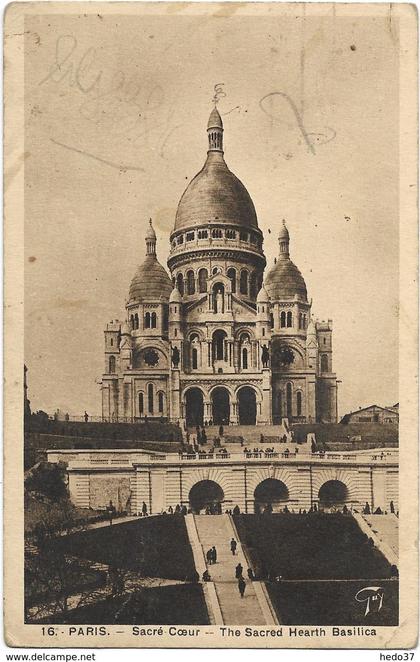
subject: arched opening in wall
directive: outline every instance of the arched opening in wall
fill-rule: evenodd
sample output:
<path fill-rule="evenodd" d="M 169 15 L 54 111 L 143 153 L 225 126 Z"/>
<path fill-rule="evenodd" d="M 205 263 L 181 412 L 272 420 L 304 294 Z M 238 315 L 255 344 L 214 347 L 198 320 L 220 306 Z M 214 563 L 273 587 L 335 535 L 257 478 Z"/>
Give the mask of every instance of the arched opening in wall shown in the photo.
<path fill-rule="evenodd" d="M 231 283 L 231 289 L 232 293 L 236 293 L 236 269 L 230 267 L 227 271 L 227 277 L 230 279 Z"/>
<path fill-rule="evenodd" d="M 286 326 L 286 315 L 285 311 L 282 311 L 280 317 L 280 324 L 281 328 L 285 328 Z"/>
<path fill-rule="evenodd" d="M 257 295 L 257 274 L 253 272 L 250 278 L 250 294 L 251 298 L 255 299 Z"/>
<path fill-rule="evenodd" d="M 274 327 L 274 317 L 273 313 L 270 313 L 270 326 L 272 330 Z"/>
<path fill-rule="evenodd" d="M 215 482 L 211 480 L 202 480 L 195 484 L 191 489 L 189 493 L 189 504 L 191 509 L 194 514 L 198 514 L 202 511 L 208 509 L 214 513 L 222 513 L 222 504 L 224 500 L 224 493 L 221 487 Z"/>
<path fill-rule="evenodd" d="M 164 396 L 162 391 L 159 391 L 158 396 L 158 408 L 159 414 L 163 414 L 164 410 Z"/>
<path fill-rule="evenodd" d="M 296 412 L 298 417 L 302 416 L 302 392 L 300 391 L 298 391 L 296 395 Z"/>
<path fill-rule="evenodd" d="M 185 393 L 186 421 L 187 427 L 203 426 L 204 410 L 204 403 L 203 394 L 201 390 L 197 388 L 191 388 Z"/>
<path fill-rule="evenodd" d="M 203 268 L 199 270 L 198 277 L 199 293 L 203 293 L 207 292 L 207 284 L 208 274 L 207 269 Z"/>
<path fill-rule="evenodd" d="M 245 386 L 239 390 L 237 395 L 238 403 L 239 425 L 255 425 L 256 423 L 257 410 L 256 395 L 255 391 L 251 387 Z"/>
<path fill-rule="evenodd" d="M 289 311 L 287 313 L 287 327 L 292 327 L 293 325 L 292 313 L 293 312 Z"/>
<path fill-rule="evenodd" d="M 228 425 L 230 418 L 230 398 L 228 390 L 223 387 L 218 387 L 213 390 L 211 395 L 212 405 L 212 417 L 214 425 Z"/>
<path fill-rule="evenodd" d="M 148 392 L 148 410 L 149 414 L 153 414 L 154 408 L 154 399 L 153 384 L 149 384 L 148 387 L 147 394 Z"/>
<path fill-rule="evenodd" d="M 116 361 L 115 356 L 110 356 L 109 359 L 109 373 L 113 374 L 114 372 L 115 374 L 116 366 Z"/>
<path fill-rule="evenodd" d="M 177 276 L 177 287 L 182 297 L 184 294 L 184 281 L 182 273 L 179 273 Z"/>
<path fill-rule="evenodd" d="M 198 367 L 198 351 L 196 347 L 193 347 L 192 350 L 192 369 L 196 370 Z"/>
<path fill-rule="evenodd" d="M 144 413 L 144 394 L 143 392 L 139 392 L 138 397 L 139 414 L 141 417 Z"/>
<path fill-rule="evenodd" d="M 134 316 L 134 329 L 138 330 L 139 328 L 139 317 L 137 313 Z"/>
<path fill-rule="evenodd" d="M 254 495 L 254 505 L 256 513 L 260 513 L 267 509 L 270 512 L 280 512 L 289 500 L 289 492 L 287 486 L 282 481 L 272 478 L 268 478 L 260 483 L 255 490 Z"/>
<path fill-rule="evenodd" d="M 328 372 L 328 355 L 324 354 L 321 357 L 321 372 Z"/>
<path fill-rule="evenodd" d="M 349 493 L 347 487 L 342 481 L 336 480 L 329 480 L 322 485 L 319 491 L 318 497 L 319 499 L 319 508 L 322 510 L 332 510 L 337 509 L 341 510 L 349 499 Z"/>
<path fill-rule="evenodd" d="M 224 297 L 225 291 L 224 287 L 222 283 L 216 283 L 213 287 L 213 308 L 214 312 L 219 313 L 224 313 Z"/>
<path fill-rule="evenodd" d="M 249 275 L 247 270 L 242 270 L 240 274 L 240 293 L 244 295 L 248 295 L 248 283 Z"/>
<path fill-rule="evenodd" d="M 186 275 L 187 277 L 187 295 L 191 295 L 195 294 L 195 278 L 193 270 L 189 270 Z"/>
<path fill-rule="evenodd" d="M 155 312 L 152 312 L 151 315 L 151 328 L 156 328 L 157 326 L 157 316 Z"/>
<path fill-rule="evenodd" d="M 144 328 L 147 329 L 151 327 L 151 317 L 150 312 L 146 312 L 144 318 Z"/>
<path fill-rule="evenodd" d="M 293 408 L 292 399 L 292 386 L 289 382 L 286 387 L 286 409 L 287 417 L 290 418 L 292 417 Z"/>
<path fill-rule="evenodd" d="M 220 360 L 226 360 L 225 354 L 226 354 L 225 342 L 227 335 L 225 331 L 221 330 L 218 330 L 213 333 L 212 342 L 212 349 L 213 361 Z"/>

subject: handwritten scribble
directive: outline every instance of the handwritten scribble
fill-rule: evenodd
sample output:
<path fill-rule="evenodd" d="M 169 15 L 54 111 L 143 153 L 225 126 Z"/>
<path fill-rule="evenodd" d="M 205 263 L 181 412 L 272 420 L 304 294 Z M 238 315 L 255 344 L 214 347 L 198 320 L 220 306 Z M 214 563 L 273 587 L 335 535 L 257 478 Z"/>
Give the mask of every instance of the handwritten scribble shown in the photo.
<path fill-rule="evenodd" d="M 104 159 L 93 154 L 89 152 L 79 149 L 56 140 L 50 137 L 50 141 L 57 145 L 92 159 L 96 160 L 109 166 L 117 169 L 123 172 L 130 171 L 139 171 L 144 172 L 144 168 L 139 167 L 135 166 L 131 166 L 120 164 Z"/>
<path fill-rule="evenodd" d="M 220 99 L 226 97 L 226 93 L 223 88 L 224 87 L 224 83 L 218 83 L 214 85 L 214 95 L 212 99 L 215 105 L 216 104 L 218 103 Z"/>
<path fill-rule="evenodd" d="M 261 110 L 272 119 L 279 121 L 279 116 L 268 109 L 267 105 L 267 101 L 277 97 L 285 99 L 293 113 L 298 127 L 303 139 L 306 144 L 308 149 L 312 154 L 316 154 L 315 144 L 320 145 L 326 144 L 336 137 L 336 131 L 328 127 L 324 129 L 328 133 L 314 132 L 307 132 L 305 128 L 301 114 L 293 100 L 286 92 L 273 92 L 264 96 L 259 103 Z"/>

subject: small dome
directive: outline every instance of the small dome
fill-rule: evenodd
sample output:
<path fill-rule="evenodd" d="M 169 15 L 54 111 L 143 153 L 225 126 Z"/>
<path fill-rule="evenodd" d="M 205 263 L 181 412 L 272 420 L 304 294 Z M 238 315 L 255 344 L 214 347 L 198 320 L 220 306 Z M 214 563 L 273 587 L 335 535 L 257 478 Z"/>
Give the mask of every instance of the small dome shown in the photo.
<path fill-rule="evenodd" d="M 156 234 L 152 225 L 152 219 L 149 219 L 149 225 L 146 232 L 145 237 L 146 240 L 156 240 Z"/>
<path fill-rule="evenodd" d="M 269 271 L 265 279 L 265 286 L 271 300 L 284 299 L 290 299 L 297 295 L 306 302 L 307 300 L 307 293 L 305 281 L 301 273 L 294 263 L 288 258 L 286 259 L 278 259 L 277 263 Z"/>
<path fill-rule="evenodd" d="M 215 106 L 212 111 L 209 117 L 207 128 L 207 129 L 211 129 L 216 128 L 223 129 L 223 123 L 220 115 L 218 111 L 216 106 Z"/>
<path fill-rule="evenodd" d="M 138 268 L 131 283 L 129 294 L 130 300 L 136 299 L 141 300 L 150 300 L 168 302 L 173 286 L 169 276 L 167 272 L 159 262 L 154 254 L 151 255 L 147 255 L 143 262 Z"/>
<path fill-rule="evenodd" d="M 170 295 L 169 302 L 170 303 L 182 303 L 182 298 L 180 293 L 178 287 L 174 287 Z"/>
<path fill-rule="evenodd" d="M 285 241 L 289 242 L 289 238 L 290 239 L 288 230 L 286 226 L 285 220 L 283 219 L 281 228 L 278 237 L 279 241 Z"/>
<path fill-rule="evenodd" d="M 269 301 L 269 296 L 264 284 L 263 284 L 257 296 L 257 303 L 268 303 Z"/>

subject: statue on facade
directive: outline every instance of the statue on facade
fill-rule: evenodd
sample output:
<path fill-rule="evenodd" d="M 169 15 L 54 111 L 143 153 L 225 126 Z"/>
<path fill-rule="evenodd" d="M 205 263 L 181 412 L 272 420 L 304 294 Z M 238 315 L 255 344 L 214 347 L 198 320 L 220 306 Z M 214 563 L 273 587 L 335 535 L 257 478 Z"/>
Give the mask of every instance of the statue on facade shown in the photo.
<path fill-rule="evenodd" d="M 177 347 L 173 347 L 172 350 L 172 365 L 174 368 L 178 368 L 180 359 L 180 355 L 179 351 Z"/>
<path fill-rule="evenodd" d="M 263 345 L 262 350 L 262 358 L 263 368 L 267 368 L 269 367 L 269 363 L 270 355 L 267 345 Z"/>

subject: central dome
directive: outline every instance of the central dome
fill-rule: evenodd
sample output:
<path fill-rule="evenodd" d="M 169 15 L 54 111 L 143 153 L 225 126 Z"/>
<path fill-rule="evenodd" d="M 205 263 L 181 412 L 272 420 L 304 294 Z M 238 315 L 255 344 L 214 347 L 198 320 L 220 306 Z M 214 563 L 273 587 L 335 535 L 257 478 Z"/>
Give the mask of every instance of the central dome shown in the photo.
<path fill-rule="evenodd" d="M 206 161 L 201 171 L 195 176 L 186 189 L 180 200 L 177 211 L 174 231 L 215 222 L 249 228 L 258 229 L 256 212 L 250 196 L 244 185 L 229 169 L 224 161 L 222 144 L 223 126 L 221 118 L 215 107 L 210 116 L 207 129 L 209 140 L 209 149 Z"/>

